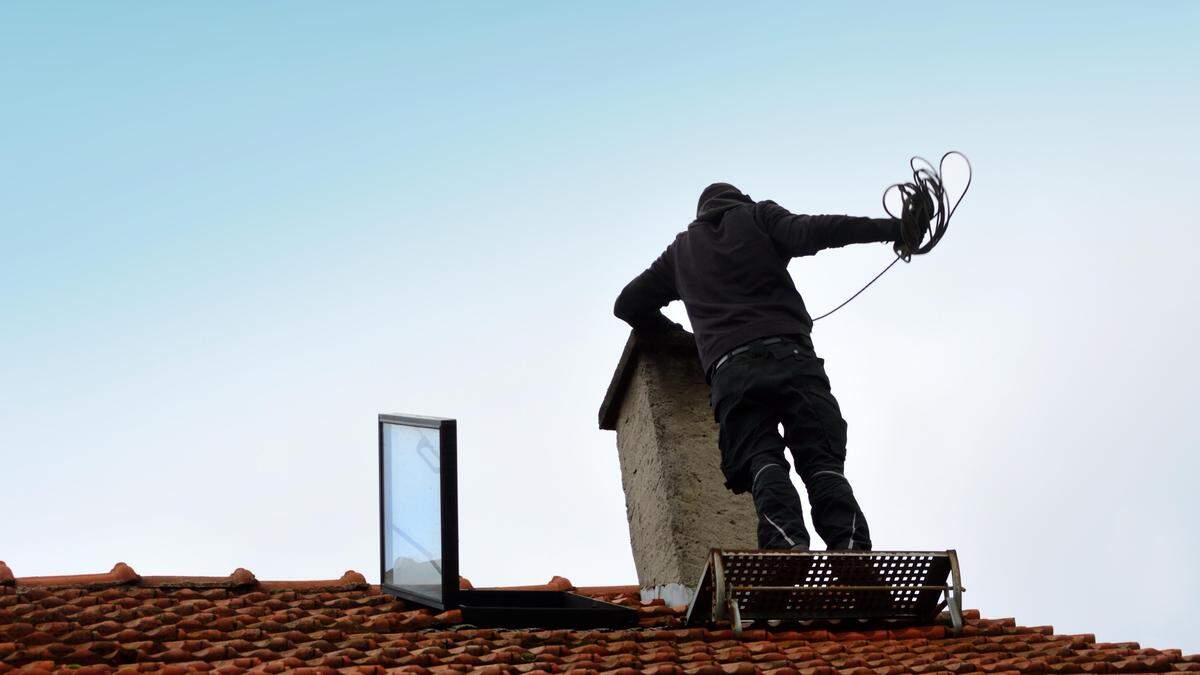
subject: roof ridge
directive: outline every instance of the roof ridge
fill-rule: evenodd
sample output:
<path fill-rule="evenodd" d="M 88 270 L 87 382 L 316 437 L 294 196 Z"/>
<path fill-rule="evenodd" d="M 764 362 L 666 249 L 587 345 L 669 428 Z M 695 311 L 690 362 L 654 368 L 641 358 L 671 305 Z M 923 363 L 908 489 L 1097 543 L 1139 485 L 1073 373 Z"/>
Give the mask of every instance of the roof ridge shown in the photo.
<path fill-rule="evenodd" d="M 118 562 L 108 573 L 16 577 L 8 565 L 0 560 L 0 586 L 33 587 L 75 587 L 98 588 L 127 585 L 151 588 L 176 589 L 247 589 L 256 587 L 265 590 L 305 590 L 326 588 L 361 589 L 369 586 L 365 576 L 358 572 L 349 569 L 337 579 L 311 580 L 260 580 L 249 570 L 239 567 L 227 576 L 161 575 L 141 576 L 126 563 Z"/>
<path fill-rule="evenodd" d="M 260 580 L 248 569 L 239 567 L 227 576 L 195 575 L 140 575 L 128 564 L 119 561 L 108 573 L 103 573 L 17 577 L 4 561 L 0 561 L 0 586 L 37 587 L 77 587 L 98 588 L 123 585 L 168 589 L 242 589 L 259 588 L 263 590 L 308 590 L 330 588 L 358 589 L 372 587 L 363 574 L 353 570 L 347 570 L 337 579 L 309 580 Z M 602 586 L 577 586 L 567 578 L 556 575 L 543 584 L 478 587 L 482 590 L 540 590 L 574 592 L 589 596 L 638 595 L 641 588 L 635 584 Z M 466 577 L 460 577 L 460 588 L 468 590 L 476 588 Z"/>

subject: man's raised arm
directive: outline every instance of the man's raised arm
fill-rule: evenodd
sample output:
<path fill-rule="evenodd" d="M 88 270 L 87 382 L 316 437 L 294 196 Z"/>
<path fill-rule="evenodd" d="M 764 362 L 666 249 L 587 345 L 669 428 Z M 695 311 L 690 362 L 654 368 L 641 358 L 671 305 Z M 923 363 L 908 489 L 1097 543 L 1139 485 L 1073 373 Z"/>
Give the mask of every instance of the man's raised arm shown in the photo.
<path fill-rule="evenodd" d="M 614 307 L 614 314 L 640 332 L 654 333 L 683 329 L 680 325 L 669 320 L 660 312 L 669 302 L 680 299 L 674 283 L 674 270 L 672 250 L 668 248 L 652 265 L 626 285 L 616 300 Z"/>
<path fill-rule="evenodd" d="M 901 224 L 899 220 L 888 218 L 857 217 L 842 215 L 794 215 L 771 200 L 757 204 L 757 216 L 779 251 L 789 257 L 812 255 L 823 249 L 839 247 L 854 243 L 895 242 L 901 238 Z"/>

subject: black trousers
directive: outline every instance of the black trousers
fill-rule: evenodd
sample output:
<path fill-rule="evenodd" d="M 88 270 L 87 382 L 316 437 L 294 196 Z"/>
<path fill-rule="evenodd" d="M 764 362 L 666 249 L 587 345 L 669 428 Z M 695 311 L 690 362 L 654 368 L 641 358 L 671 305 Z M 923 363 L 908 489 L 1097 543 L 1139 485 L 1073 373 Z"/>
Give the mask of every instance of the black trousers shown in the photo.
<path fill-rule="evenodd" d="M 809 336 L 797 335 L 771 345 L 752 342 L 749 350 L 727 360 L 713 375 L 710 384 L 710 404 L 720 428 L 719 441 L 726 486 L 736 493 L 751 491 L 759 518 L 758 541 L 760 549 L 809 548 L 810 540 L 803 521 L 801 499 L 790 479 L 790 467 L 783 453 L 785 446 L 790 449 L 811 504 L 813 525 L 830 550 L 871 550 L 871 542 L 867 522 L 844 475 L 847 426 L 831 391 L 823 360 L 815 355 Z M 784 436 L 777 431 L 782 423 Z"/>

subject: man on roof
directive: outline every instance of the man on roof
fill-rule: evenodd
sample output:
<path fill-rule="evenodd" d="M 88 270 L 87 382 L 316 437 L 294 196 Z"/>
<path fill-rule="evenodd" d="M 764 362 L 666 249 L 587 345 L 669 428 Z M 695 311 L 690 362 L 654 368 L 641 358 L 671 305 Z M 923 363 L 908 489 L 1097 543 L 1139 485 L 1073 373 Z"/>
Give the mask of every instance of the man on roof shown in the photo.
<path fill-rule="evenodd" d="M 727 488 L 736 493 L 751 492 L 758 516 L 757 536 L 759 548 L 808 550 L 811 541 L 803 521 L 801 500 L 792 482 L 783 449 L 789 447 L 810 500 L 813 525 L 829 550 L 870 550 L 872 545 L 867 521 L 844 474 L 847 427 L 811 339 L 812 320 L 787 268 L 790 259 L 853 243 L 892 242 L 904 253 L 902 234 L 909 234 L 908 241 L 920 241 L 920 222 L 837 215 L 796 215 L 771 201 L 757 202 L 729 183 L 713 183 L 701 193 L 695 219 L 647 269 L 626 285 L 615 302 L 614 313 L 640 333 L 656 333 L 683 329 L 660 313 L 673 300 L 682 300 L 693 329 L 701 363 L 710 387 L 710 405 L 720 429 L 721 466 Z"/>

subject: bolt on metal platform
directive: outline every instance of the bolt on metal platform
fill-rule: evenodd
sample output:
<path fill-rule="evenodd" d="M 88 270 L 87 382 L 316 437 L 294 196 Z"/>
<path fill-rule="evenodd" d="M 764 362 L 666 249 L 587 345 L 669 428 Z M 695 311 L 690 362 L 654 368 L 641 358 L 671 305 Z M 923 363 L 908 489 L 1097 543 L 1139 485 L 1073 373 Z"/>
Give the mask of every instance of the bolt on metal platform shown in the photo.
<path fill-rule="evenodd" d="M 892 625 L 930 623 L 946 608 L 955 634 L 962 630 L 962 587 L 956 551 L 850 551 L 726 550 L 712 549 L 686 617 L 687 625 L 729 620 L 735 633 L 740 635 L 743 620 L 855 620 Z"/>

